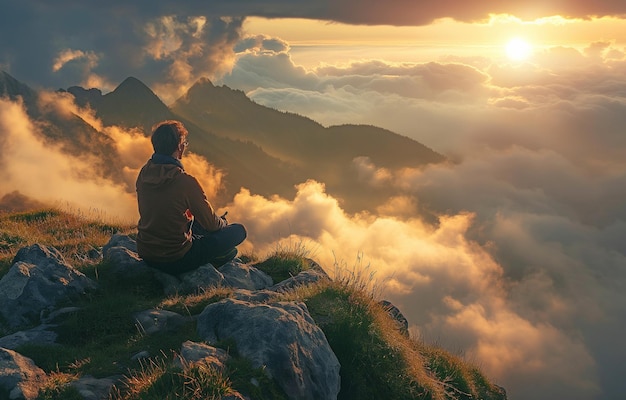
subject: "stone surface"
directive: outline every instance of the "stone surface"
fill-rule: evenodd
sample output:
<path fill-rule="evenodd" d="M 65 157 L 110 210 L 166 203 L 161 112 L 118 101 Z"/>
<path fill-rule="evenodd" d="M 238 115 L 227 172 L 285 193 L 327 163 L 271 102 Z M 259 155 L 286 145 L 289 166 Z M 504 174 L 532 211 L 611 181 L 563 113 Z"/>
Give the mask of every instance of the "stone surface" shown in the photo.
<path fill-rule="evenodd" d="M 182 368 L 181 359 L 186 363 L 192 363 L 201 361 L 218 370 L 222 370 L 225 368 L 225 364 L 229 357 L 228 353 L 224 350 L 213 347 L 204 343 L 199 343 L 191 341 L 187 341 L 182 344 L 180 354 L 180 359 L 176 360 Z"/>
<path fill-rule="evenodd" d="M 72 382 L 71 386 L 75 388 L 80 393 L 84 400 L 101 400 L 109 398 L 109 394 L 113 386 L 118 382 L 121 377 L 113 377 L 101 378 L 99 379 L 89 375 L 81 377 L 77 380 Z"/>
<path fill-rule="evenodd" d="M 81 295 L 96 288 L 96 283 L 65 262 L 62 255 L 54 248 L 36 244 L 19 250 L 14 259 L 13 264 L 5 276 L 0 279 L 0 312 L 6 324 L 4 331 L 39 323 L 42 315 L 54 309 L 58 303 L 74 301 Z"/>
<path fill-rule="evenodd" d="M 242 289 L 255 290 L 265 289 L 273 284 L 271 277 L 265 273 L 254 267 L 236 261 L 232 261 L 220 267 L 219 271 L 224 276 L 225 286 Z"/>
<path fill-rule="evenodd" d="M 55 325 L 43 324 L 28 330 L 20 331 L 0 338 L 0 347 L 13 350 L 22 345 L 28 344 L 45 345 L 51 345 L 55 344 L 58 336 L 52 329 Z"/>
<path fill-rule="evenodd" d="M 140 332 L 149 335 L 161 332 L 171 332 L 175 331 L 188 321 L 188 319 L 177 313 L 171 311 L 163 310 L 151 309 L 138 312 L 133 315 L 136 325 Z"/>
<path fill-rule="evenodd" d="M 0 348 L 0 388 L 9 393 L 9 400 L 19 399 L 33 400 L 37 398 L 39 390 L 45 382 L 46 377 L 45 372 L 35 365 L 31 359 L 23 356 L 13 350 Z"/>
<path fill-rule="evenodd" d="M 408 328 L 409 326 L 408 321 L 398 308 L 390 302 L 386 300 L 382 300 L 378 303 L 380 303 L 390 316 L 395 322 L 398 329 L 403 335 L 407 336 L 409 335 Z"/>
<path fill-rule="evenodd" d="M 227 299 L 208 305 L 198 318 L 198 335 L 210 344 L 229 338 L 235 341 L 238 353 L 250 360 L 254 367 L 263 367 L 270 376 L 275 379 L 290 399 L 302 399 L 311 400 L 336 399 L 340 388 L 339 363 L 320 328 L 316 325 L 309 314 L 305 304 L 300 302 L 282 302 L 270 304 L 257 304 L 231 299 Z"/>

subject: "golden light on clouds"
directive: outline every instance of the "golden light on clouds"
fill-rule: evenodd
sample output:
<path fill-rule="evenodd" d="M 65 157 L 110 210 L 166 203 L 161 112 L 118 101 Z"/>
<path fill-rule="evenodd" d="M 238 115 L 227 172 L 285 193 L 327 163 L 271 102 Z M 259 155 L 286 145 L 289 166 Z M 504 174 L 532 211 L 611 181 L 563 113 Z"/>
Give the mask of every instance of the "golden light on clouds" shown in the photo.
<path fill-rule="evenodd" d="M 503 38 L 523 38 L 531 49 L 524 49 L 517 45 L 517 57 L 521 57 L 520 51 L 527 56 L 553 46 L 567 46 L 582 50 L 592 42 L 607 41 L 619 48 L 626 46 L 626 27 L 620 19 L 610 17 L 587 19 L 569 19 L 559 16 L 554 16 L 528 21 L 509 15 L 492 15 L 490 19 L 475 23 L 458 22 L 449 18 L 440 19 L 429 25 L 419 26 L 371 26 L 367 27 L 315 20 L 295 19 L 268 19 L 253 17 L 247 18 L 243 28 L 246 34 L 262 34 L 283 39 L 291 45 L 290 54 L 296 64 L 309 68 L 324 64 L 340 63 L 344 64 L 356 59 L 383 59 L 393 62 L 424 62 L 453 55 L 471 57 L 481 56 L 507 61 L 514 57 L 502 51 Z M 318 50 L 323 50 L 325 55 L 321 60 Z"/>

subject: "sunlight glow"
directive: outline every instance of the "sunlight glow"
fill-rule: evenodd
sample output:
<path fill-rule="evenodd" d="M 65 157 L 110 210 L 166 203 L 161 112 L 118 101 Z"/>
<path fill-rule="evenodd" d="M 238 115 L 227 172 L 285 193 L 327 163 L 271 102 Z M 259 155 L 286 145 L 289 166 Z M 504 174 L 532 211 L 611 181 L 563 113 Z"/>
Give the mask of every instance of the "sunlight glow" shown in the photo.
<path fill-rule="evenodd" d="M 521 61 L 525 60 L 530 56 L 532 52 L 532 48 L 530 44 L 526 41 L 520 38 L 513 38 L 507 43 L 506 48 L 506 52 L 508 56 L 511 60 L 517 61 Z"/>

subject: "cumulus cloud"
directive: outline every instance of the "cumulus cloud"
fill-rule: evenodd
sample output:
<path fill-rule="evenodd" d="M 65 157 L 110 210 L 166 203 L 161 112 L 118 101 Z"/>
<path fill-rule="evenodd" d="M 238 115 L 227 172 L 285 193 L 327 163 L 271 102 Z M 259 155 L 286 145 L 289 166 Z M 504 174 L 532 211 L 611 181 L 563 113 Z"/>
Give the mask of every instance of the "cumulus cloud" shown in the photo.
<path fill-rule="evenodd" d="M 608 42 L 593 42 L 582 50 L 562 46 L 543 49 L 525 63 L 474 62 L 457 56 L 451 61 L 398 64 L 374 60 L 302 71 L 286 54 L 242 54 L 231 74 L 222 79 L 237 88 L 236 81 L 258 103 L 312 117 L 323 124 L 364 123 L 382 126 L 413 138 L 449 156 L 451 162 L 420 169 L 391 170 L 378 167 L 367 158 L 354 159 L 355 178 L 382 190 L 391 187 L 401 192 L 377 208 L 378 215 L 345 215 L 323 192 L 323 188 L 310 183 L 300 187 L 295 200 L 263 199 L 241 193 L 234 201 L 250 210 L 272 208 L 267 226 L 311 238 L 323 249 L 332 249 L 347 260 L 364 253 L 381 275 L 391 274 L 385 294 L 400 306 L 421 336 L 461 350 L 477 362 L 516 398 L 616 398 L 625 391 L 620 377 L 614 372 L 626 354 L 616 333 L 626 330 L 624 283 L 626 279 L 626 246 L 621 239 L 626 233 L 626 164 L 623 157 L 626 143 L 622 128 L 626 123 L 623 52 Z M 315 230 L 300 230 L 290 222 L 304 199 L 326 199 L 325 206 L 297 214 L 315 216 Z M 338 218 L 344 230 L 333 228 Z M 265 227 L 258 234 L 272 237 Z"/>
<path fill-rule="evenodd" d="M 347 215 L 336 200 L 325 193 L 323 184 L 310 181 L 300 185 L 293 200 L 278 198 L 267 199 L 243 189 L 227 207 L 232 218 L 244 221 L 249 231 L 248 251 L 265 254 L 276 248 L 276 243 L 290 244 L 302 242 L 332 275 L 334 265 L 350 270 L 354 268 L 374 271 L 377 282 L 385 282 L 383 295 L 400 307 L 420 336 L 428 342 L 436 341 L 456 350 L 461 349 L 470 360 L 477 362 L 492 379 L 505 386 L 511 395 L 520 398 L 592 398 L 601 392 L 598 376 L 598 358 L 585 335 L 593 335 L 591 330 L 581 333 L 575 321 L 583 311 L 588 328 L 602 316 L 597 314 L 602 306 L 590 296 L 575 300 L 579 278 L 599 290 L 599 285 L 581 263 L 569 266 L 575 256 L 551 244 L 529 237 L 529 232 L 516 221 L 501 221 L 498 234 L 503 235 L 507 225 L 514 230 L 510 234 L 525 236 L 514 239 L 529 246 L 520 250 L 536 263 L 553 262 L 557 272 L 549 266 L 544 274 L 536 264 L 529 273 L 517 273 L 495 252 L 489 251 L 500 243 L 482 244 L 473 238 L 472 230 L 483 228 L 486 224 L 473 213 L 461 212 L 441 216 L 434 226 L 412 215 Z M 389 199 L 389 206 L 411 203 L 405 199 Z M 575 286 L 564 290 L 560 286 Z"/>

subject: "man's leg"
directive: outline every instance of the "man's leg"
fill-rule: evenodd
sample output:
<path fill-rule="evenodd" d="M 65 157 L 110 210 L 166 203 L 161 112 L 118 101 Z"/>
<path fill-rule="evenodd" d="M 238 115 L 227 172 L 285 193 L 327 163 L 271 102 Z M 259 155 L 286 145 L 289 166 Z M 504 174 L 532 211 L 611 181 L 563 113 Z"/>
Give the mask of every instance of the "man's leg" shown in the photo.
<path fill-rule="evenodd" d="M 197 266 L 211 262 L 216 267 L 231 260 L 237 255 L 236 246 L 243 242 L 247 238 L 247 233 L 244 226 L 239 223 L 230 224 L 215 232 L 203 232 L 194 236 L 192 247 L 185 257 L 185 261 Z M 194 232 L 202 232 L 199 229 Z"/>

